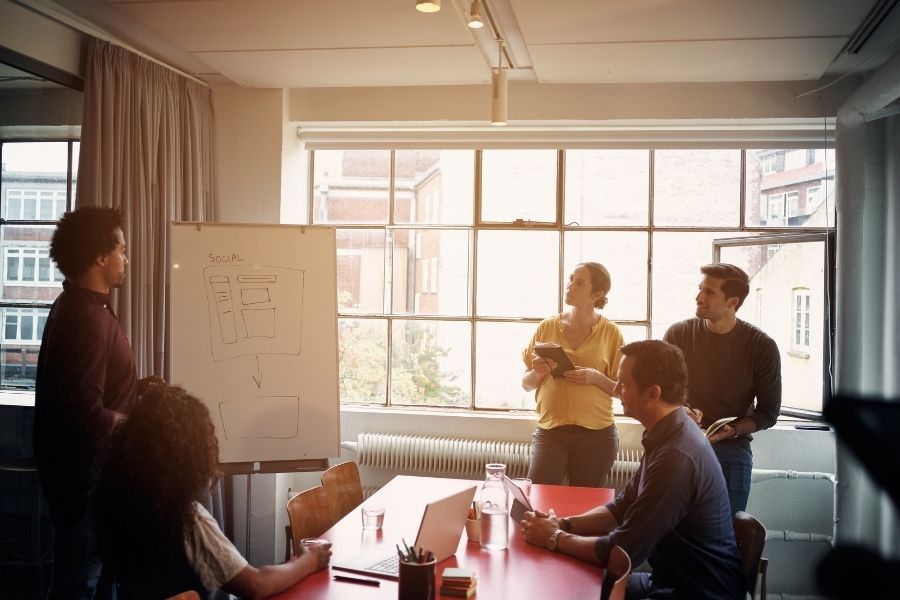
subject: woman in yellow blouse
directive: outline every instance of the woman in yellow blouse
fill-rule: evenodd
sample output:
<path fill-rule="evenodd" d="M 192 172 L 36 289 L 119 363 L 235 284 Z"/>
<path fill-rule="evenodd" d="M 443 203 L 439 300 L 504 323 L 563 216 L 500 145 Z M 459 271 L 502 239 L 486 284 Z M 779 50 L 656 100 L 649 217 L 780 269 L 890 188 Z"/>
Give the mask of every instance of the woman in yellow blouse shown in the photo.
<path fill-rule="evenodd" d="M 613 414 L 611 395 L 615 386 L 623 338 L 618 327 L 595 310 L 606 305 L 611 283 L 609 272 L 599 263 L 588 262 L 577 265 L 570 276 L 565 295 L 565 303 L 572 309 L 542 321 L 522 355 L 527 370 L 522 377 L 522 386 L 527 391 L 536 390 L 536 408 L 538 415 L 538 425 L 534 433 L 529 477 L 534 483 L 575 485 L 597 487 L 601 486 L 614 461 L 618 446 L 618 439 Z M 576 368 L 557 378 L 550 376 L 550 372 L 556 365 L 537 356 L 534 352 L 536 342 L 554 342 L 564 349 Z"/>

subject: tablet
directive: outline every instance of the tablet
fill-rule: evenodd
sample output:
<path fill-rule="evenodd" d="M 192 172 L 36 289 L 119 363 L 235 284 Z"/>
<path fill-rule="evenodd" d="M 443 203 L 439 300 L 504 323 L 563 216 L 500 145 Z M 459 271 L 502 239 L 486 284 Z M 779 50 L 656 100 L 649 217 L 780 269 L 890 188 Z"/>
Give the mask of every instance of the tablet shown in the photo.
<path fill-rule="evenodd" d="M 551 375 L 556 378 L 561 377 L 566 371 L 575 369 L 575 367 L 562 347 L 557 344 L 546 342 L 540 342 L 535 344 L 534 351 L 540 358 L 553 360 L 557 366 L 551 371 Z"/>
<path fill-rule="evenodd" d="M 517 485 L 508 477 L 504 475 L 504 483 L 513 498 L 513 502 L 510 511 L 510 515 L 513 519 L 517 523 L 524 519 L 524 513 L 530 511 L 534 510 L 530 504 L 529 500 L 525 495 L 521 488 Z"/>

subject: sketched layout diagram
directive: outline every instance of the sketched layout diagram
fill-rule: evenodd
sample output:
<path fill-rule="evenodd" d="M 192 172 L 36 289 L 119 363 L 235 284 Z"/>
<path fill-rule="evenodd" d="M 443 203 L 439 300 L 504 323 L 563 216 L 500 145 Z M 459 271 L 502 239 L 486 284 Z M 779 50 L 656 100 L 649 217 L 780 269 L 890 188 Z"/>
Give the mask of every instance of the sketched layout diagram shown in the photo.
<path fill-rule="evenodd" d="M 266 266 L 240 266 L 224 265 L 204 267 L 203 271 L 210 325 L 210 344 L 213 362 L 239 357 L 266 354 L 300 355 L 304 280 L 304 270 Z"/>
<path fill-rule="evenodd" d="M 281 439 L 295 438 L 299 436 L 300 400 L 298 396 L 257 396 L 259 397 L 237 399 L 224 401 L 219 404 L 220 417 L 226 439 L 254 438 Z"/>

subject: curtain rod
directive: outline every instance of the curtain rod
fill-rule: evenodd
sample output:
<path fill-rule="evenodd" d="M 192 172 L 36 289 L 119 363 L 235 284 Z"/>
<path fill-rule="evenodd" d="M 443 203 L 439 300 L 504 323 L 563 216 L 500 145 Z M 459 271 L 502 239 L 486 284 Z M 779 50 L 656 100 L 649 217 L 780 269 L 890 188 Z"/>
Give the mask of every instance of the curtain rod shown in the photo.
<path fill-rule="evenodd" d="M 210 87 L 208 83 L 167 63 L 153 57 L 139 50 L 70 12 L 63 7 L 57 5 L 52 7 L 37 0 L 10 0 L 14 3 L 19 5 L 28 10 L 82 33 L 116 45 L 136 54 L 141 57 L 206 87 Z"/>

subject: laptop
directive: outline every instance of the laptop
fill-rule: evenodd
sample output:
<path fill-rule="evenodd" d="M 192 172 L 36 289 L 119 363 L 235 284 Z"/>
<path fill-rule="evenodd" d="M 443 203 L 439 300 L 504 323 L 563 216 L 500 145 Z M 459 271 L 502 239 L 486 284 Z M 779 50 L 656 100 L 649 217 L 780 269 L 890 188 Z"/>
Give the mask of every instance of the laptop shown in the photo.
<path fill-rule="evenodd" d="M 454 554 L 458 546 L 467 517 L 468 509 L 472 502 L 477 487 L 473 486 L 455 494 L 427 504 L 420 523 L 414 546 L 429 550 L 434 554 L 436 561 L 440 562 Z M 334 561 L 331 568 L 347 571 L 366 574 L 377 577 L 391 579 L 399 579 L 399 558 L 394 544 L 381 544 L 376 547 L 342 561 Z"/>

